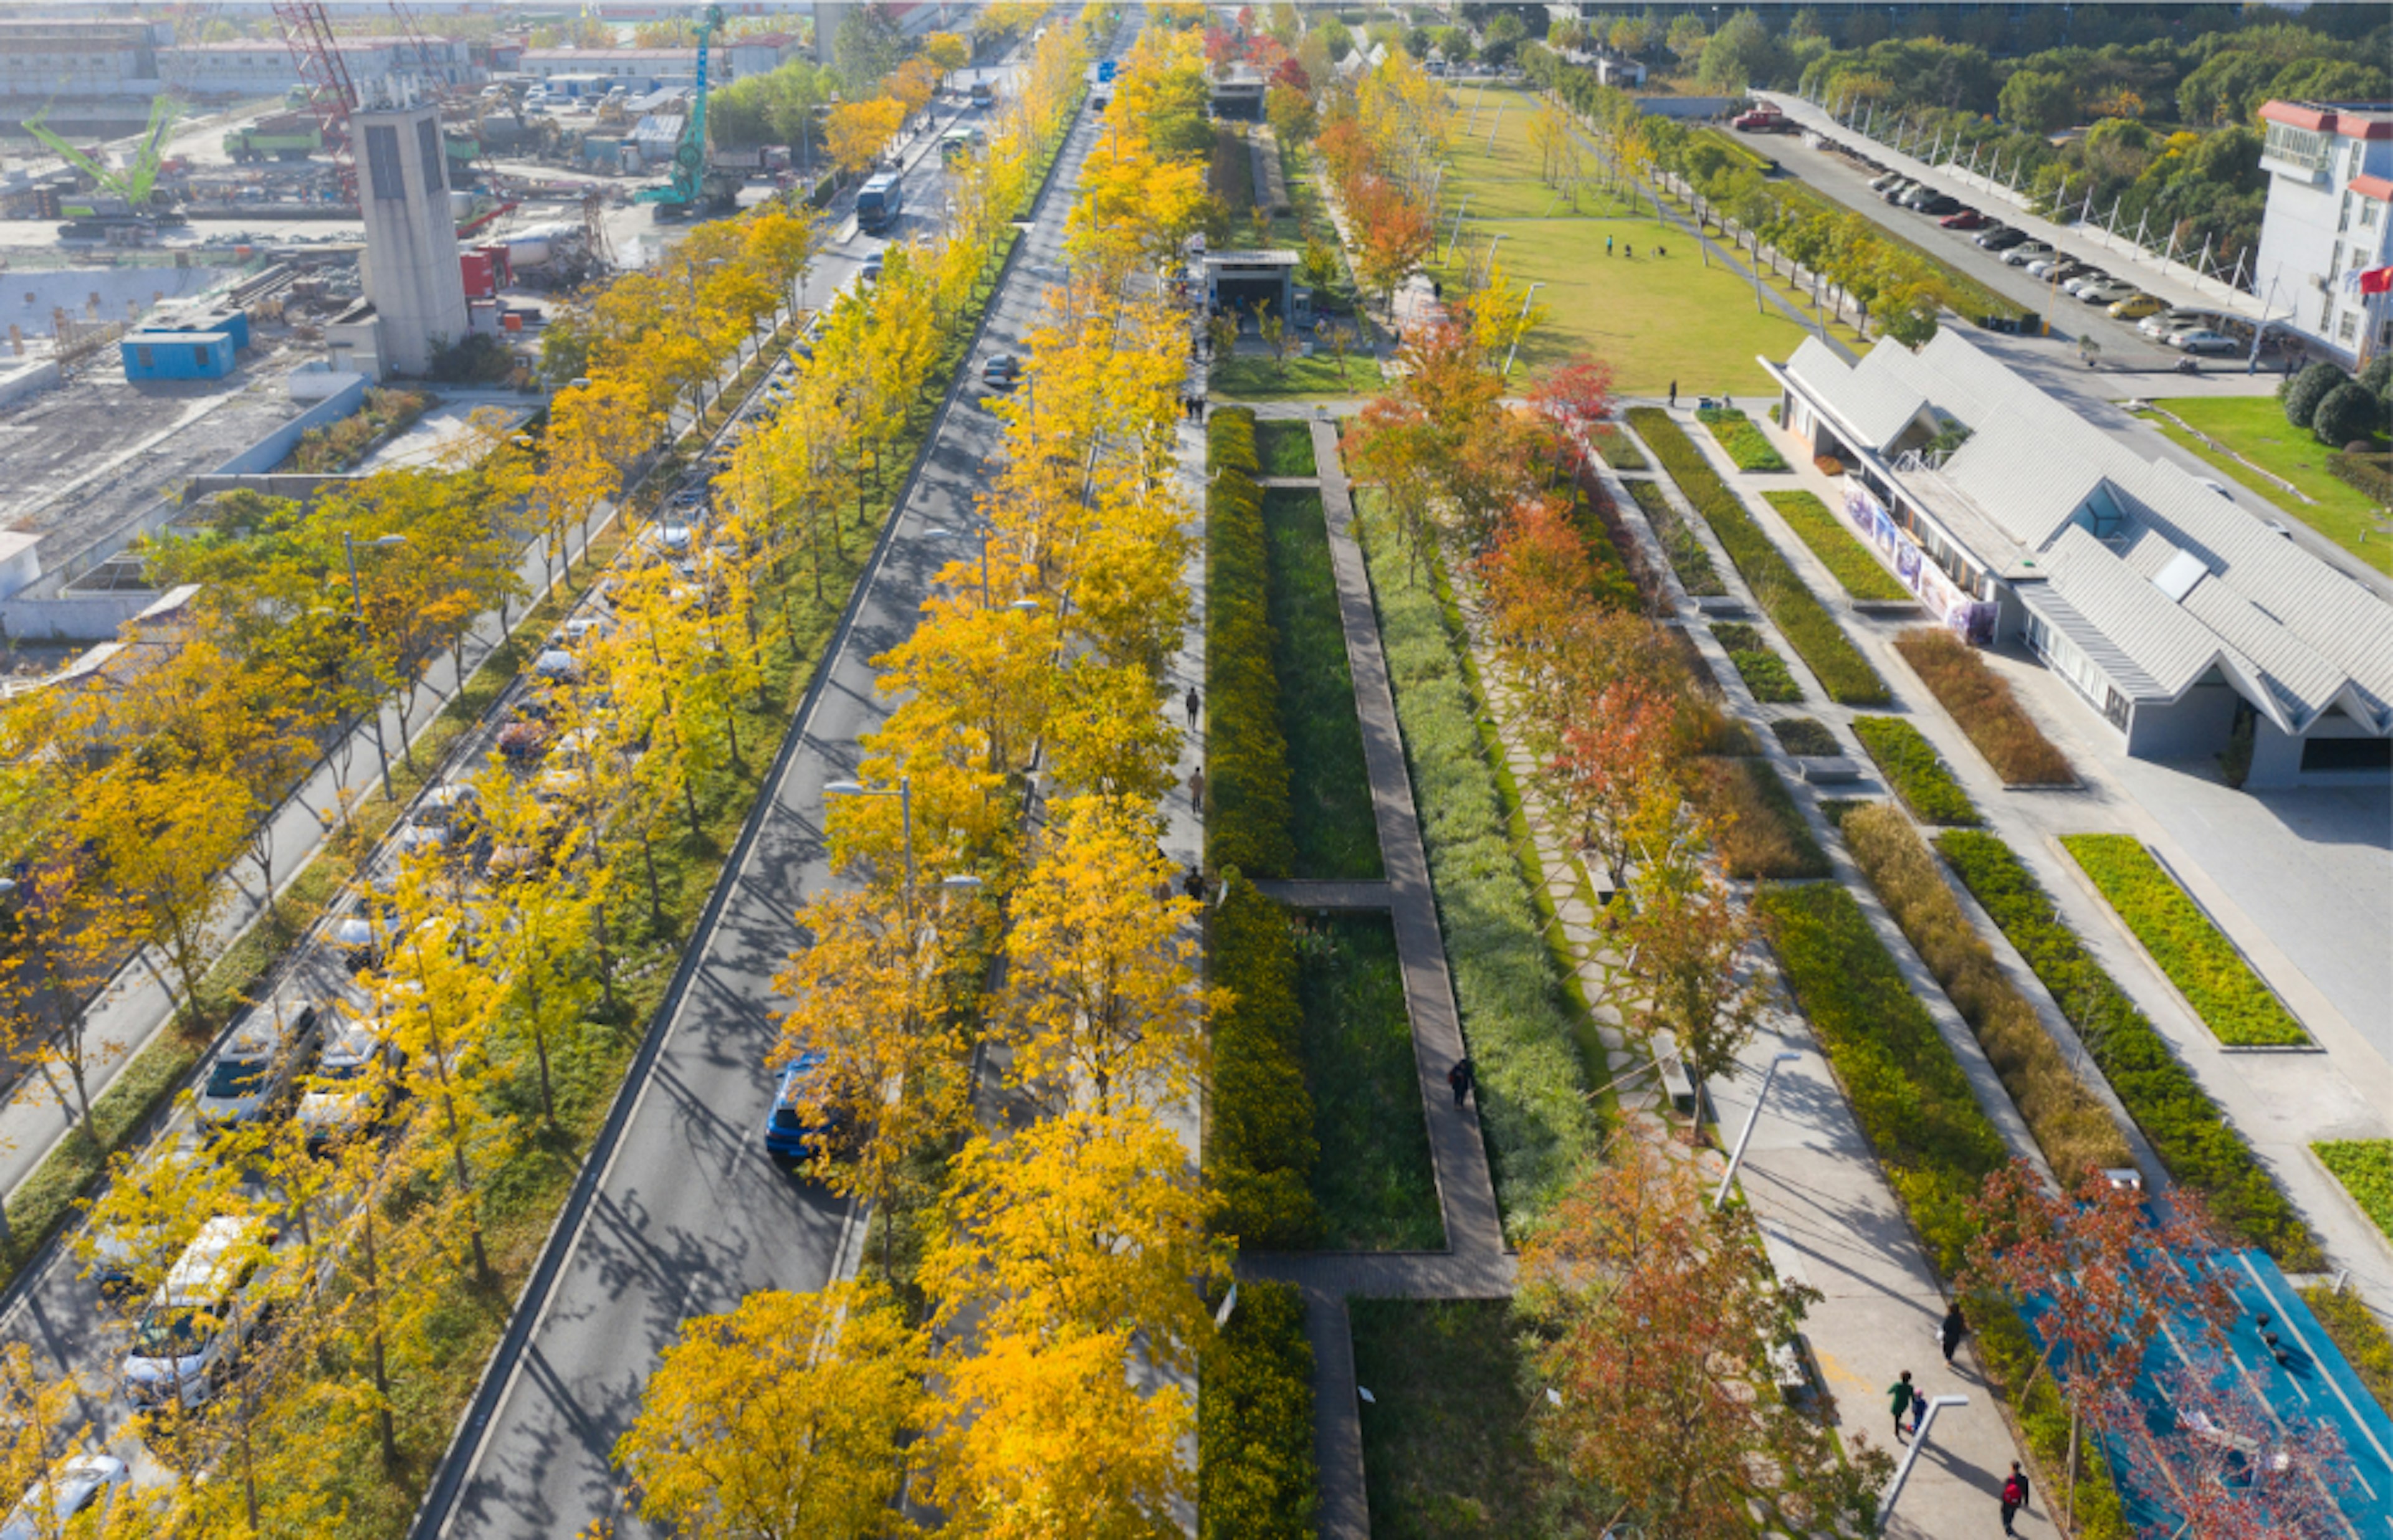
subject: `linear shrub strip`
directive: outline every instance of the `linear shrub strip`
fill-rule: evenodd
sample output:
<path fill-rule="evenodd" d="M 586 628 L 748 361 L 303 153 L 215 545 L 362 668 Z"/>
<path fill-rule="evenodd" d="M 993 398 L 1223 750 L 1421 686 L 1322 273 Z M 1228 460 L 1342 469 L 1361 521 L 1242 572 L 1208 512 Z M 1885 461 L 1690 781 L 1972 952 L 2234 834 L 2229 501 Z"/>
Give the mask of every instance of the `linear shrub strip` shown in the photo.
<path fill-rule="evenodd" d="M 1732 408 L 1699 409 L 1697 418 L 1740 470 L 1753 472 L 1775 472 L 1788 469 L 1785 460 L 1765 436 L 1742 410 Z"/>
<path fill-rule="evenodd" d="M 1953 1278 L 1977 1229 L 1968 1205 L 2007 1155 L 2001 1138 L 1974 1098 L 1958 1063 L 1851 897 L 1840 885 L 1764 889 L 1755 906 L 1776 921 L 1775 948 L 1791 991 L 1816 1030 L 1866 1136 L 1940 1272 Z M 2007 1395 L 2050 1487 L 2063 1480 L 2073 1429 L 2024 1325 L 2007 1303 L 1989 1299 L 1978 1302 L 1975 1325 L 1981 1360 Z M 2119 1516 L 2118 1498 L 2098 1456 L 2080 1468 L 2074 1504 L 2085 1536 L 2124 1540 L 2130 1533 Z"/>
<path fill-rule="evenodd" d="M 1682 588 L 1693 597 L 1724 596 L 1726 588 L 1700 539 L 1685 525 L 1658 482 L 1647 477 L 1624 483 L 1652 526 Z"/>
<path fill-rule="evenodd" d="M 2336 1177 L 2373 1224 L 2389 1238 L 2393 1240 L 2393 1139 L 2325 1141 L 2312 1144 L 2312 1149 L 2326 1168 Z"/>
<path fill-rule="evenodd" d="M 1444 1244 L 1444 1229 L 1393 925 L 1383 912 L 1308 918 L 1290 913 L 1298 959 L 1298 990 L 1301 1011 L 1301 1055 L 1320 1150 L 1312 1182 L 1319 1244 L 1334 1249 L 1434 1249 Z"/>
<path fill-rule="evenodd" d="M 1293 873 L 1307 878 L 1376 880 L 1384 875 L 1376 820 L 1320 492 L 1311 489 L 1271 488 L 1263 492 L 1262 510 L 1269 566 L 1269 618 L 1273 633 L 1278 717 L 1288 758 L 1289 825 Z"/>
<path fill-rule="evenodd" d="M 2130 1163 L 2129 1148 L 2108 1111 L 2074 1074 L 2031 1004 L 2010 982 L 1947 886 L 1934 857 L 1909 820 L 1884 803 L 1854 811 L 1843 820 L 1842 832 L 1854 859 L 1909 941 L 1968 1023 L 2054 1170 L 2064 1182 L 2073 1182 L 2087 1167 L 2121 1168 Z"/>
<path fill-rule="evenodd" d="M 2257 1161 L 2249 1145 L 2172 1053 L 2159 1033 L 2058 917 L 2049 897 L 2009 847 L 1991 833 L 1963 830 L 1941 833 L 1934 842 L 1939 852 L 2044 982 L 2128 1112 L 2177 1181 L 2203 1193 L 2223 1226 L 2270 1253 L 2287 1272 L 2314 1272 L 2323 1261 L 2315 1238 Z"/>
<path fill-rule="evenodd" d="M 1718 828 L 1717 843 L 1728 874 L 1733 878 L 1792 880 L 1823 878 L 1831 874 L 1830 865 L 1773 766 L 1763 758 L 1712 758 L 1695 761 L 1698 801 Z"/>
<path fill-rule="evenodd" d="M 1850 725 L 1887 777 L 1890 787 L 1916 817 L 1932 824 L 1975 826 L 1981 821 L 1970 799 L 1928 741 L 1909 722 L 1891 717 L 1856 716 Z"/>
<path fill-rule="evenodd" d="M 1303 1024 L 1298 993 L 1299 963 L 1286 911 L 1234 870 L 1224 873 L 1225 891 L 1210 915 L 1209 942 L 1212 981 L 1224 994 L 1211 1019 L 1213 1058 L 1206 1160 L 1223 1201 L 1222 1228 L 1249 1246 L 1287 1249 L 1309 1245 L 1318 1226 L 1310 1186 L 1320 1154 L 1300 1056 Z"/>
<path fill-rule="evenodd" d="M 1269 567 L 1252 409 L 1226 408 L 1214 412 L 1208 428 L 1211 484 L 1208 492 L 1207 693 L 1211 708 L 1207 743 L 1207 864 L 1218 870 L 1237 869 L 1249 878 L 1288 876 L 1293 855 L 1288 831 L 1288 771 L 1286 744 L 1278 720 L 1278 687 L 1273 661 L 1274 639 L 1268 613 Z"/>
<path fill-rule="evenodd" d="M 2297 1291 L 2369 1392 L 2388 1414 L 2393 1416 L 2393 1336 L 2364 1302 L 2355 1295 L 2321 1285 L 2299 1287 Z"/>
<path fill-rule="evenodd" d="M 1834 757 L 1842 754 L 1842 747 L 1831 729 L 1812 718 L 1798 716 L 1772 720 L 1770 726 L 1788 754 L 1799 757 Z"/>
<path fill-rule="evenodd" d="M 2073 765 L 2020 706 L 2007 683 L 1995 674 L 1975 649 L 1946 629 L 1916 626 L 1896 637 L 1897 649 L 2004 781 L 2011 785 L 2073 785 L 2076 779 Z"/>
<path fill-rule="evenodd" d="M 2308 1034 L 2225 936 L 2138 839 L 2127 835 L 2077 835 L 2063 838 L 2062 844 L 2220 1042 L 2237 1046 L 2298 1046 L 2310 1041 Z"/>
<path fill-rule="evenodd" d="M 1201 1540 L 1311 1540 L 1318 1482 L 1314 1445 L 1313 1354 L 1304 1328 L 1304 1302 L 1295 1286 L 1256 1279 L 1242 1283 L 1230 1322 L 1203 1350 L 1198 1403 L 1198 1534 Z"/>
<path fill-rule="evenodd" d="M 1759 604 L 1811 668 L 1833 700 L 1850 705 L 1881 705 L 1892 698 L 1885 683 L 1759 527 L 1735 492 L 1723 482 L 1675 421 L 1658 408 L 1630 408 L 1627 415 L 1643 441 L 1689 501 L 1708 521 Z"/>
<path fill-rule="evenodd" d="M 1914 596 L 1835 516 L 1824 501 L 1804 490 L 1772 490 L 1762 495 L 1854 599 L 1872 601 L 1904 601 Z"/>
<path fill-rule="evenodd" d="M 1437 592 L 1438 555 L 1409 552 L 1402 530 L 1367 491 L 1358 498 L 1356 522 L 1375 591 L 1381 635 L 1430 864 L 1462 1027 L 1478 1072 L 1481 1114 L 1497 1196 L 1510 1224 L 1539 1211 L 1595 1142 L 1573 1029 L 1529 885 L 1513 853 L 1503 794 L 1478 730 L 1479 709 L 1463 672 L 1460 637 L 1450 626 Z"/>
<path fill-rule="evenodd" d="M 1765 703 L 1800 703 L 1804 698 L 1800 687 L 1783 659 L 1771 648 L 1758 627 L 1733 622 L 1720 622 L 1711 628 L 1756 699 Z"/>

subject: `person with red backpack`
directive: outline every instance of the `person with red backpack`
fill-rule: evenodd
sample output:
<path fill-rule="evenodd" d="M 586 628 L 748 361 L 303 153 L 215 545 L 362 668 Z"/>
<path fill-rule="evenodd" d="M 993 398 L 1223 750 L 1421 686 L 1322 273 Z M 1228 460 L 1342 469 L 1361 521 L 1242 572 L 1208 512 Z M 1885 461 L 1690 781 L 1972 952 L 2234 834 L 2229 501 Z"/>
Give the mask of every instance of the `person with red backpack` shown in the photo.
<path fill-rule="evenodd" d="M 2004 1534 L 2015 1535 L 2013 1521 L 2017 1514 L 2027 1505 L 2030 1494 L 2030 1482 L 2018 1461 L 2014 1461 L 2001 1493 L 2001 1512 Z"/>

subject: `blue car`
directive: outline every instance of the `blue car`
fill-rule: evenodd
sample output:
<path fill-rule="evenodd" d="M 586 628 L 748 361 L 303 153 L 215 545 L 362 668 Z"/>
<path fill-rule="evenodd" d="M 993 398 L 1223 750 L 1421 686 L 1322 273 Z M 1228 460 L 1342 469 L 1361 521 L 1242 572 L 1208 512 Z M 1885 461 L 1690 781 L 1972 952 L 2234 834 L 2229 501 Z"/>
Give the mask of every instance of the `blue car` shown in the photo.
<path fill-rule="evenodd" d="M 826 1063 L 824 1054 L 809 1051 L 803 1054 L 781 1071 L 765 1129 L 765 1144 L 771 1154 L 793 1159 L 807 1159 L 815 1152 L 808 1147 L 830 1130 L 808 1125 L 797 1101 Z"/>

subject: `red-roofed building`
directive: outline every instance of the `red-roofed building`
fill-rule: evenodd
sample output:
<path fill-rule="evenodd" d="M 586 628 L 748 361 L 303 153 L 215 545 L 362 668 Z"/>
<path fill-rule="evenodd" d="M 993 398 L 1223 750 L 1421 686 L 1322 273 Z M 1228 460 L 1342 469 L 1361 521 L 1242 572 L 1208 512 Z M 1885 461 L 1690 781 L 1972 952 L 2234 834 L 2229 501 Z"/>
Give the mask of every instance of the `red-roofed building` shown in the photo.
<path fill-rule="evenodd" d="M 2261 109 L 2265 137 L 2260 165 L 2271 177 L 2255 275 L 2255 290 L 2271 308 L 2290 307 L 2290 326 L 2346 363 L 2393 344 L 2393 307 L 2386 294 L 2363 294 L 2359 275 L 2393 263 L 2393 103 L 2270 102 Z"/>

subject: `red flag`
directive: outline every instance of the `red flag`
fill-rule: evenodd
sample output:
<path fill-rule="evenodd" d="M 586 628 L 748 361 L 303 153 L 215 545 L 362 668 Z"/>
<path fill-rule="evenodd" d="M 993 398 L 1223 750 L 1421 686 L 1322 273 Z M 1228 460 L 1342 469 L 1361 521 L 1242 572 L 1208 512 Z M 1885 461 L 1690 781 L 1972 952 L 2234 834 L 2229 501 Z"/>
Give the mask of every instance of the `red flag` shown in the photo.
<path fill-rule="evenodd" d="M 2372 295 L 2393 291 L 2393 266 L 2389 266 L 2362 271 L 2360 275 L 2359 287 L 2363 294 Z"/>

